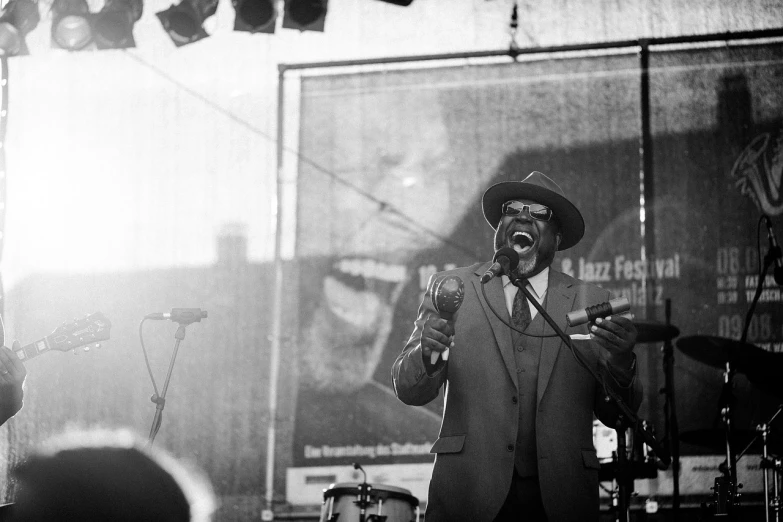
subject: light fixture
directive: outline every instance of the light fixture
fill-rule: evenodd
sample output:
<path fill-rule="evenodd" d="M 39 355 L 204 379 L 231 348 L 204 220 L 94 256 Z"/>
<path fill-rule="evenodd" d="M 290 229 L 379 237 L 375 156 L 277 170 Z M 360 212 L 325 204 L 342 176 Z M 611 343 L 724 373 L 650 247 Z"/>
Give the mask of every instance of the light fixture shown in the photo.
<path fill-rule="evenodd" d="M 102 10 L 98 13 L 93 15 L 93 29 L 95 42 L 98 49 L 129 48 L 135 47 L 135 41 L 133 35 L 133 27 L 142 15 L 143 9 L 143 0 L 107 0 Z"/>
<path fill-rule="evenodd" d="M 236 15 L 234 27 L 235 31 L 245 31 L 253 33 L 274 33 L 277 16 L 277 11 L 272 0 L 232 0 Z"/>
<path fill-rule="evenodd" d="M 381 1 L 401 6 L 408 6 L 414 1 L 412 0 L 379 0 Z"/>
<path fill-rule="evenodd" d="M 68 50 L 80 50 L 87 46 L 92 40 L 92 32 L 89 8 L 86 0 L 54 0 L 52 7 L 52 23 L 51 32 L 52 44 Z"/>
<path fill-rule="evenodd" d="M 203 27 L 205 19 L 215 14 L 218 4 L 218 0 L 182 0 L 180 3 L 156 14 L 167 33 L 177 47 L 193 43 L 209 36 Z"/>
<path fill-rule="evenodd" d="M 283 28 L 299 29 L 301 31 L 324 31 L 325 18 L 327 10 L 327 0 L 285 0 L 285 8 L 283 22 Z"/>
<path fill-rule="evenodd" d="M 25 38 L 26 34 L 33 30 L 40 21 L 40 17 L 37 4 L 30 0 L 11 0 L 4 8 L 0 17 L 0 52 L 6 56 L 23 55 L 28 54 Z"/>

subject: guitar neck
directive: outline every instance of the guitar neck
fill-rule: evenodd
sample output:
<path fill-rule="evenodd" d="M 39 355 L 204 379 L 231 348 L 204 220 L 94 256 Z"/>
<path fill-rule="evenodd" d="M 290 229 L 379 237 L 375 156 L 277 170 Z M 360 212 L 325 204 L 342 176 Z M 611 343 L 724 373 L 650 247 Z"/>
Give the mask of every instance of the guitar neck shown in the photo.
<path fill-rule="evenodd" d="M 36 357 L 36 356 L 51 350 L 51 348 L 46 337 L 32 343 L 22 346 L 18 349 L 14 350 L 18 358 L 23 361 Z"/>

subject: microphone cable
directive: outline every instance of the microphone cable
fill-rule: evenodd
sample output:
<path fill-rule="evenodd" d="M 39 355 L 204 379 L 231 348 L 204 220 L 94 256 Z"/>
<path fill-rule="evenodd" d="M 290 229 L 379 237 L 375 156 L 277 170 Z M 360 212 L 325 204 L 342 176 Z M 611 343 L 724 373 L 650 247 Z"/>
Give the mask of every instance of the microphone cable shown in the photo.
<path fill-rule="evenodd" d="M 495 316 L 505 325 L 511 329 L 525 336 L 535 338 L 547 338 L 560 337 L 556 332 L 549 335 L 538 335 L 526 333 L 509 323 L 496 311 L 487 297 L 485 289 L 485 285 L 481 285 L 482 293 L 486 303 Z M 575 348 L 571 342 L 568 342 L 567 345 L 575 361 L 587 371 L 599 382 L 606 388 L 605 384 L 603 382 L 599 377 L 576 352 Z M 548 327 L 550 331 L 554 332 L 551 326 L 545 321 L 546 326 Z M 517 292 L 521 292 L 522 290 L 518 288 Z"/>

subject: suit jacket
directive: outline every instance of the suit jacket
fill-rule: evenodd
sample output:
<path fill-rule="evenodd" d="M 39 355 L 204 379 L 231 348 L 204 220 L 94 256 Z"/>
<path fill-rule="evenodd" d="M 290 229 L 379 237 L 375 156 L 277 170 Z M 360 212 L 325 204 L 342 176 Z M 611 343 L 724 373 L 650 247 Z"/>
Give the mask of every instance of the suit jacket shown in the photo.
<path fill-rule="evenodd" d="M 484 285 L 485 299 L 479 279 L 489 266 L 486 262 L 433 275 L 421 304 L 411 337 L 393 365 L 392 375 L 396 396 L 408 405 L 422 405 L 436 399 L 442 386 L 446 397 L 439 437 L 430 451 L 436 454 L 426 513 L 427 522 L 493 521 L 506 498 L 514 470 L 514 445 L 520 420 L 516 369 L 510 329 L 496 317 L 495 312 L 509 322 L 501 281 L 499 277 Z M 592 438 L 593 413 L 608 426 L 614 425 L 618 412 L 613 403 L 608 402 L 603 386 L 612 387 L 633 410 L 637 410 L 643 396 L 641 386 L 635 377 L 630 385 L 622 386 L 610 375 L 603 350 L 592 341 L 573 341 L 576 351 L 602 378 L 602 384 L 580 365 L 559 337 L 542 338 L 537 387 L 536 436 L 539 479 L 543 503 L 550 522 L 598 520 L 599 511 L 599 464 Z M 428 316 L 437 313 L 431 303 L 430 292 L 434 279 L 451 274 L 459 276 L 465 283 L 465 300 L 455 316 L 455 346 L 450 352 L 448 361 L 440 364 L 432 375 L 427 374 L 421 351 L 421 331 Z M 565 333 L 588 333 L 587 325 L 566 328 L 566 312 L 608 301 L 607 291 L 550 269 L 545 308 Z"/>

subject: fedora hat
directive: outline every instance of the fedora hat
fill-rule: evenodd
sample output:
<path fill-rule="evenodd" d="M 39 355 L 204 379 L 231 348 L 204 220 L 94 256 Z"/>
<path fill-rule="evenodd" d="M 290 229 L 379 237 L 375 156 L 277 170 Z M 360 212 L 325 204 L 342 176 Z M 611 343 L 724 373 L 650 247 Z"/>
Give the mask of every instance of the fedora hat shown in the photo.
<path fill-rule="evenodd" d="M 497 229 L 501 216 L 501 206 L 508 201 L 518 199 L 527 199 L 545 205 L 550 208 L 559 224 L 562 237 L 558 250 L 565 250 L 577 244 L 584 235 L 585 226 L 583 218 L 577 207 L 566 198 L 561 188 L 550 178 L 538 171 L 534 171 L 521 181 L 505 181 L 493 185 L 484 192 L 482 202 L 484 217 L 493 229 Z"/>

